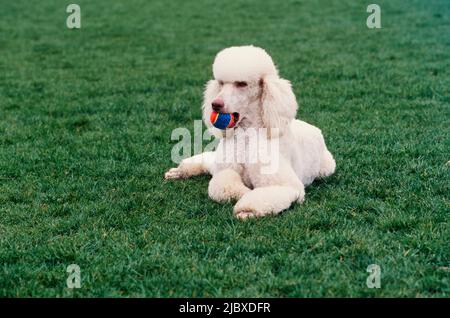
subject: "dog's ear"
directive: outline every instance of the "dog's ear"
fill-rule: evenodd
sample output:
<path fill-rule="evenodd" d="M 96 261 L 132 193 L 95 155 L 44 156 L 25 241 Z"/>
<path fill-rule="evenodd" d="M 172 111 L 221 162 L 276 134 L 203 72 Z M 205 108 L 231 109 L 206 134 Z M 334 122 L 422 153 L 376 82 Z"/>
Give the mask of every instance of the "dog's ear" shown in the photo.
<path fill-rule="evenodd" d="M 296 98 L 292 90 L 290 82 L 275 75 L 270 75 L 262 78 L 260 84 L 262 87 L 261 101 L 262 113 L 262 117 L 264 125 L 268 130 L 269 137 L 277 137 L 282 135 L 287 128 L 291 121 L 295 118 L 297 110 L 297 103 Z"/>
<path fill-rule="evenodd" d="M 223 132 L 212 125 L 210 118 L 212 111 L 212 106 L 211 104 L 214 99 L 220 92 L 220 83 L 216 80 L 209 80 L 206 85 L 203 96 L 203 102 L 202 106 L 203 120 L 210 133 L 215 136 L 219 138 L 223 137 Z"/>

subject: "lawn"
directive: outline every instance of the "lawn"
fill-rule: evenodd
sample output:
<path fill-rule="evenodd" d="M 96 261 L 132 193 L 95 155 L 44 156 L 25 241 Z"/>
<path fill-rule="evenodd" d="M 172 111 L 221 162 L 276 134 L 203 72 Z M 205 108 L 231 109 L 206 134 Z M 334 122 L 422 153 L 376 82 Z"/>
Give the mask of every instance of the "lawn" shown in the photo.
<path fill-rule="evenodd" d="M 445 0 L 416 1 L 380 0 L 382 29 L 367 29 L 367 1 L 144 1 L 77 1 L 81 8 L 81 29 L 69 30 L 66 26 L 68 1 L 15 1 L 0 2 L 0 296 L 15 297 L 142 297 L 450 297 L 449 203 L 450 97 L 450 3 Z M 297 117 L 320 127 L 337 162 L 336 175 L 307 187 L 305 204 L 296 204 L 280 216 L 240 222 L 232 216 L 232 204 L 217 204 L 207 197 L 208 176 L 173 182 L 164 182 L 163 173 L 175 164 L 170 161 L 172 130 L 181 126 L 193 131 L 193 121 L 201 118 L 200 107 L 204 83 L 211 78 L 211 64 L 216 53 L 225 46 L 251 44 L 266 48 L 278 65 L 282 77 L 291 80 L 300 105 Z M 381 268 L 381 289 L 366 287 L 367 265 L 378 264 Z M 66 267 L 77 263 L 81 270 L 81 289 L 68 289 Z"/>

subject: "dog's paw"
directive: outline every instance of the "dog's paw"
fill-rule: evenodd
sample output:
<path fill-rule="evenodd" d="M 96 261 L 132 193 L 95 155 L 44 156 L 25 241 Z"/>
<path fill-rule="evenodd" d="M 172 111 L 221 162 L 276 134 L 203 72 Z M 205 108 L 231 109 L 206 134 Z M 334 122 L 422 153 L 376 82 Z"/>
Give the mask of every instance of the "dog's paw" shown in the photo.
<path fill-rule="evenodd" d="M 168 180 L 180 179 L 184 178 L 184 175 L 181 169 L 179 168 L 172 168 L 166 172 L 165 175 L 165 179 Z"/>
<path fill-rule="evenodd" d="M 261 210 L 259 211 L 256 209 L 249 209 L 247 210 L 243 209 L 245 210 L 240 210 L 234 211 L 234 216 L 240 220 L 244 220 L 262 217 L 267 215 L 271 215 L 272 213 L 265 211 Z"/>
<path fill-rule="evenodd" d="M 270 187 L 257 188 L 243 195 L 241 199 L 236 204 L 234 208 L 234 215 L 239 219 L 246 219 L 254 217 L 262 217 L 268 215 L 274 215 L 279 213 L 284 210 L 289 208 L 291 204 L 297 200 L 302 201 L 304 198 L 304 189 L 300 190 L 283 186 L 268 186 Z"/>
<path fill-rule="evenodd" d="M 234 214 L 237 218 L 243 220 L 258 217 L 262 217 L 268 215 L 273 214 L 273 208 L 263 200 L 254 195 L 255 193 L 249 192 L 243 196 L 236 204 L 234 208 Z"/>
<path fill-rule="evenodd" d="M 253 212 L 249 211 L 240 211 L 242 212 L 235 213 L 235 217 L 239 219 L 240 220 L 244 220 L 252 218 L 255 218 L 256 216 Z"/>

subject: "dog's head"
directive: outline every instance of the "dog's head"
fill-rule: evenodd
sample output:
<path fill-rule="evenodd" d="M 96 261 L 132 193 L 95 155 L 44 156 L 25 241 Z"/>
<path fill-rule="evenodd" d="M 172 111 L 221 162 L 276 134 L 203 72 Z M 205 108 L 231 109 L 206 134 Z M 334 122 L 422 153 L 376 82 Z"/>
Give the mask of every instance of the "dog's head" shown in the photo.
<path fill-rule="evenodd" d="M 205 123 L 212 133 L 217 136 L 222 136 L 223 132 L 214 128 L 210 122 L 211 111 L 226 113 L 239 113 L 239 120 L 236 127 L 243 123 L 250 123 L 257 128 L 267 128 L 272 137 L 282 134 L 296 114 L 297 108 L 297 103 L 289 81 L 280 78 L 271 57 L 263 49 L 252 46 L 229 47 L 218 53 L 213 64 L 214 79 L 207 83 L 204 94 L 203 107 L 203 116 Z"/>

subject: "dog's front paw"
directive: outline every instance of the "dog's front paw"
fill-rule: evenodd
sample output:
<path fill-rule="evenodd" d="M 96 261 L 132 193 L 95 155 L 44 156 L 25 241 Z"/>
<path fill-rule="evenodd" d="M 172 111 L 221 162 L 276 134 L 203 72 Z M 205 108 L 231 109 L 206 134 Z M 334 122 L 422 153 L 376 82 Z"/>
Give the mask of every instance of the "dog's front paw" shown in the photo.
<path fill-rule="evenodd" d="M 282 186 L 271 186 L 267 187 L 257 188 L 244 194 L 241 199 L 237 202 L 234 208 L 234 213 L 237 218 L 241 219 L 245 219 L 277 214 L 286 209 L 295 201 L 304 199 L 304 190 L 299 191 L 298 189 Z"/>
<path fill-rule="evenodd" d="M 241 220 L 245 220 L 250 218 L 261 217 L 272 213 L 262 210 L 260 210 L 256 207 L 252 206 L 241 206 L 239 207 L 234 209 L 234 213 L 235 217 Z"/>
<path fill-rule="evenodd" d="M 255 192 L 248 192 L 237 202 L 234 208 L 234 215 L 239 219 L 243 220 L 251 218 L 260 217 L 267 215 L 273 214 L 273 210 L 271 206 L 263 199 L 257 196 Z"/>
<path fill-rule="evenodd" d="M 184 175 L 181 169 L 179 168 L 172 168 L 166 172 L 165 175 L 165 179 L 167 180 L 180 179 L 184 178 Z"/>

